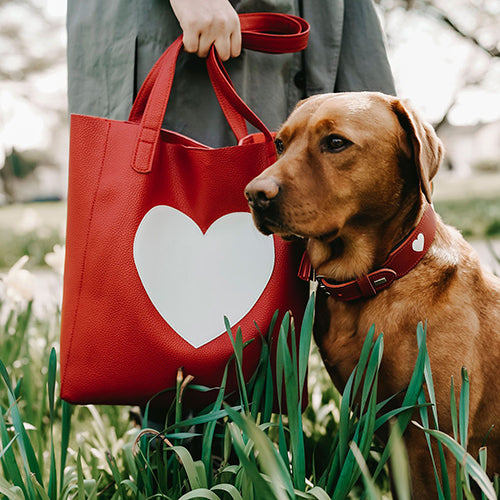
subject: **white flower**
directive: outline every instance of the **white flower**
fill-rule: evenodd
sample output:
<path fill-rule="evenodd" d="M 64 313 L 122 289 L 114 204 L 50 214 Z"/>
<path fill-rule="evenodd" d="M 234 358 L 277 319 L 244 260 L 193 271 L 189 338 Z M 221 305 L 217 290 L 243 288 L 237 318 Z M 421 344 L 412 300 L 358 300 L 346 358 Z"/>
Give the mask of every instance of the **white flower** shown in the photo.
<path fill-rule="evenodd" d="M 65 253 L 65 247 L 61 245 L 57 244 L 53 246 L 53 251 L 46 254 L 44 258 L 45 262 L 55 271 L 61 275 L 62 275 L 64 271 Z"/>
<path fill-rule="evenodd" d="M 4 288 L 6 299 L 16 304 L 32 301 L 34 294 L 36 277 L 30 272 L 22 267 L 28 262 L 29 257 L 25 255 L 18 260 L 7 273 L 3 278 Z"/>

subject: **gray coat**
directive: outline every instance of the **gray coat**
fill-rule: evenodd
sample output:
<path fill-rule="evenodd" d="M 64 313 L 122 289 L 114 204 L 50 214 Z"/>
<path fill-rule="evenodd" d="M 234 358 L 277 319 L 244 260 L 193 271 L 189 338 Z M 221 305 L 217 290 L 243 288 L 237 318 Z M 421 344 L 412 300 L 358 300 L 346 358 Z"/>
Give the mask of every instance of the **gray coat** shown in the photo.
<path fill-rule="evenodd" d="M 225 65 L 239 94 L 271 130 L 277 129 L 299 99 L 313 94 L 337 91 L 375 90 L 395 94 L 394 85 L 384 46 L 380 25 L 371 0 L 232 0 L 238 12 L 273 11 L 301 15 L 311 24 L 309 46 L 303 53 L 278 55 L 244 51 L 239 58 L 228 61 Z M 126 120 L 136 93 L 156 59 L 181 32 L 168 0 L 68 0 L 68 42 L 69 112 Z M 204 62 L 195 56 L 183 53 L 177 65 L 175 81 L 165 120 L 164 126 L 212 146 L 232 145 L 234 140 L 209 83 Z"/>

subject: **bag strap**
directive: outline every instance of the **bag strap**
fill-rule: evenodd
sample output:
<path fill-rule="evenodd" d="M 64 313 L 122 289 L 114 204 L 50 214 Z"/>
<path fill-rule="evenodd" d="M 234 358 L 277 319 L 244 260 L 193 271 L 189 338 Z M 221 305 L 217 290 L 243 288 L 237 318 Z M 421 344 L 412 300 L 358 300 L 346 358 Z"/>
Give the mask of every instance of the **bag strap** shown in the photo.
<path fill-rule="evenodd" d="M 128 120 L 140 124 L 136 146 L 132 161 L 132 167 L 139 172 L 146 173 L 151 171 L 155 152 L 174 78 L 176 61 L 182 48 L 182 35 L 170 45 L 151 70 L 137 95 Z M 261 14 L 240 14 L 240 21 L 242 28 L 242 43 L 245 48 L 273 53 L 289 52 L 301 50 L 306 47 L 309 30 L 307 22 L 300 18 L 283 14 L 269 13 Z M 238 140 L 247 135 L 246 120 L 264 133 L 267 142 L 272 144 L 272 135 L 263 123 L 238 96 L 222 63 L 213 46 L 207 61 L 207 68 L 215 91 L 222 109 Z"/>
<path fill-rule="evenodd" d="M 251 50 L 269 53 L 290 53 L 304 50 L 307 46 L 310 28 L 308 23 L 300 17 L 278 13 L 248 13 L 239 15 L 242 38 L 242 47 Z M 129 116 L 129 121 L 137 122 L 141 120 L 148 99 L 159 72 L 161 66 L 168 57 L 168 48 L 157 61 L 147 76 L 138 93 Z"/>
<path fill-rule="evenodd" d="M 251 13 L 239 15 L 242 31 L 242 45 L 247 49 L 270 53 L 282 53 L 295 52 L 305 49 L 308 41 L 309 25 L 304 19 L 294 16 L 276 13 Z M 212 85 L 223 112 L 235 136 L 239 141 L 248 135 L 246 122 L 234 104 L 241 99 L 235 92 L 230 78 L 224 66 L 215 52 L 214 56 L 209 56 L 207 63 L 208 70 Z M 220 71 L 214 71 L 212 66 L 218 66 Z"/>

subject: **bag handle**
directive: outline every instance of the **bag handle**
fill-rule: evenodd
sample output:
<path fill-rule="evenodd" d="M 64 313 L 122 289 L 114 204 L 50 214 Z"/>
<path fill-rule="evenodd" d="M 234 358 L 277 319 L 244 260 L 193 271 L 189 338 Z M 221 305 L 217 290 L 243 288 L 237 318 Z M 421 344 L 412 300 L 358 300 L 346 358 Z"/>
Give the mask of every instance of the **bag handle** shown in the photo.
<path fill-rule="evenodd" d="M 309 29 L 309 25 L 304 19 L 294 16 L 276 13 L 252 13 L 239 15 L 242 31 L 242 43 L 245 48 L 268 53 L 279 53 L 294 52 L 302 50 L 307 47 Z M 207 62 L 207 66 L 212 85 L 225 116 L 234 134 L 239 141 L 248 135 L 246 121 L 239 109 L 239 104 L 241 100 L 235 91 L 230 78 L 224 66 L 214 50 L 214 55 L 210 55 Z M 253 125 L 261 131 L 261 126 Z M 218 66 L 218 71 L 214 70 L 214 66 Z M 274 146 L 272 152 L 274 156 Z"/>
<path fill-rule="evenodd" d="M 158 60 L 148 75 L 135 100 L 128 120 L 140 124 L 136 146 L 132 161 L 132 166 L 137 172 L 146 173 L 151 171 L 156 147 L 159 139 L 161 128 L 173 82 L 176 62 L 182 47 L 182 36 L 175 40 Z M 306 21 L 295 16 L 275 13 L 254 13 L 239 15 L 242 29 L 242 43 L 245 48 L 272 53 L 290 52 L 302 50 L 307 46 L 309 27 Z M 268 143 L 272 143 L 272 135 L 263 123 L 238 96 L 220 59 L 213 46 L 207 61 L 208 72 L 222 109 L 233 131 L 239 140 L 247 134 L 245 120 L 263 132 Z"/>
<path fill-rule="evenodd" d="M 307 46 L 310 28 L 307 22 L 300 17 L 278 13 L 248 13 L 239 15 L 242 38 L 242 47 L 252 50 L 269 53 L 289 53 L 304 50 Z M 129 116 L 129 121 L 138 122 L 142 119 L 146 104 L 163 62 L 168 58 L 168 48 L 157 61 L 146 78 L 137 95 Z"/>

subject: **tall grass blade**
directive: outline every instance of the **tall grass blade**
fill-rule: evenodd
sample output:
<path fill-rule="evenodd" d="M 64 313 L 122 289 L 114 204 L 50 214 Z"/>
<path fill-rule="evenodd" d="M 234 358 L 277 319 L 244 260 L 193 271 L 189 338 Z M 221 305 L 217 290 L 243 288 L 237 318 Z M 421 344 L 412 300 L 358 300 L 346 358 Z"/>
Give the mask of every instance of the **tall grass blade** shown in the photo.
<path fill-rule="evenodd" d="M 233 336 L 228 317 L 224 317 L 225 326 L 235 353 L 236 369 L 237 378 L 241 401 L 241 405 L 246 413 L 249 413 L 249 402 L 243 370 L 243 347 L 241 327 L 238 327 L 236 337 Z"/>
<path fill-rule="evenodd" d="M 204 430 L 202 444 L 202 461 L 203 461 L 206 473 L 206 484 L 210 487 L 212 482 L 213 472 L 212 462 L 213 444 L 214 436 L 217 424 L 217 420 L 208 422 Z M 220 411 L 224 397 L 229 365 L 228 363 L 225 368 L 219 392 L 217 398 L 212 407 L 211 412 Z"/>
<path fill-rule="evenodd" d="M 441 485 L 440 475 L 437 467 L 431 442 L 430 436 L 426 434 L 425 437 L 427 444 L 431 461 L 433 467 L 434 477 L 436 484 L 438 500 L 451 500 L 451 496 L 445 494 Z M 430 428 L 428 410 L 428 406 L 425 404 L 426 402 L 425 392 L 423 388 L 418 399 L 421 422 L 424 427 Z M 440 458 L 441 466 L 446 463 L 444 460 L 444 453 L 442 447 L 439 442 L 438 446 Z M 446 466 L 445 469 L 441 471 L 441 476 L 443 479 L 448 477 Z"/>
<path fill-rule="evenodd" d="M 38 495 L 37 499 L 38 498 L 42 500 L 51 500 L 44 488 L 36 481 L 36 480 L 32 475 L 31 480 Z"/>
<path fill-rule="evenodd" d="M 369 404 L 366 413 L 360 420 L 358 425 L 363 429 L 360 435 L 359 448 L 362 455 L 365 459 L 367 457 L 374 437 L 375 424 L 376 420 L 376 401 L 378 385 L 378 370 L 377 372 L 370 395 Z"/>
<path fill-rule="evenodd" d="M 450 409 L 453 433 L 453 437 L 457 442 L 459 439 L 459 433 L 458 414 L 456 402 L 454 382 L 454 378 L 455 377 L 451 376 L 450 397 Z M 455 480 L 456 496 L 457 500 L 463 500 L 462 478 L 461 467 L 457 460 L 455 468 Z M 429 427 L 426 422 L 422 421 L 423 427 Z M 429 442 L 429 449 L 430 447 L 430 435 L 427 434 L 426 436 Z"/>
<path fill-rule="evenodd" d="M 266 370 L 267 360 L 269 356 L 269 346 L 266 339 L 261 334 L 261 352 L 255 373 L 249 386 L 252 395 L 251 400 L 251 414 L 253 419 L 257 420 L 259 414 L 262 410 L 262 399 L 263 399 L 266 381 Z"/>
<path fill-rule="evenodd" d="M 106 460 L 110 468 L 118 493 L 121 498 L 125 498 L 125 491 L 122 484 L 122 477 L 117 465 L 115 457 L 111 453 L 110 451 L 106 451 L 105 456 L 106 454 Z"/>
<path fill-rule="evenodd" d="M 421 343 L 420 343 L 415 367 L 403 400 L 402 406 L 417 406 L 418 400 L 424 379 L 424 371 L 427 354 L 427 351 L 425 342 L 426 334 L 425 330 L 421 329 Z M 392 444 L 390 442 L 392 437 L 389 437 L 389 441 L 383 451 L 377 467 L 373 475 L 374 480 L 377 478 L 388 460 L 390 453 Z M 411 414 L 404 412 L 397 417 L 397 422 L 402 436 L 411 420 Z M 419 333 L 419 329 L 417 327 L 417 337 Z"/>
<path fill-rule="evenodd" d="M 25 500 L 26 498 L 21 488 L 17 486 L 14 486 L 5 479 L 0 476 L 0 494 L 4 495 L 9 500 Z"/>
<path fill-rule="evenodd" d="M 488 470 L 487 469 L 487 451 L 486 447 L 481 447 L 479 450 L 479 463 L 484 471 Z M 481 499 L 484 500 L 486 499 L 484 492 L 481 492 Z"/>
<path fill-rule="evenodd" d="M 223 483 L 224 484 L 219 484 L 215 485 L 210 489 L 215 492 L 216 492 L 220 491 L 225 493 L 230 496 L 233 500 L 243 500 L 243 498 L 240 493 L 235 486 L 231 484 Z"/>
<path fill-rule="evenodd" d="M 14 438 L 10 441 L 6 425 L 2 415 L 0 419 L 0 436 L 3 446 L 3 450 L 1 459 L 4 472 L 6 479 L 12 481 L 14 485 L 21 488 L 23 494 L 27 496 L 27 492 L 16 459 L 13 449 L 11 447 L 12 442 L 18 438 L 20 434 L 15 434 Z"/>
<path fill-rule="evenodd" d="M 450 409 L 452 425 L 454 439 L 458 441 L 459 439 L 458 413 L 457 408 L 455 395 L 454 378 L 455 377 L 451 376 L 450 393 Z"/>
<path fill-rule="evenodd" d="M 241 481 L 247 478 L 252 481 L 245 486 L 242 481 L 241 485 L 242 496 L 246 500 L 252 498 L 254 489 L 258 491 L 261 498 L 266 498 L 273 499 L 274 495 L 273 491 L 268 483 L 262 477 L 255 463 L 246 456 L 244 449 L 244 444 L 240 433 L 236 424 L 229 423 L 228 428 L 231 435 L 234 449 L 240 461 L 242 468 L 240 469 L 242 474 L 240 477 Z M 288 500 L 287 495 L 280 492 L 280 500 Z"/>
<path fill-rule="evenodd" d="M 255 448 L 258 452 L 257 459 L 263 472 L 267 474 L 272 479 L 271 488 L 275 496 L 279 499 L 294 498 L 294 488 L 287 468 L 281 459 L 272 442 L 264 432 L 260 429 L 248 418 L 243 415 L 228 408 L 228 411 L 232 420 L 254 443 Z M 242 457 L 238 454 L 239 458 L 243 462 Z M 235 436 L 232 428 L 233 439 Z M 266 498 L 262 494 L 262 498 Z"/>
<path fill-rule="evenodd" d="M 351 412 L 349 402 L 351 399 L 351 393 L 356 370 L 354 370 L 348 380 L 342 395 L 339 426 L 338 434 L 339 438 L 339 444 L 337 450 L 339 458 L 340 464 L 343 464 L 348 452 L 349 431 L 351 420 Z"/>
<path fill-rule="evenodd" d="M 325 490 L 318 486 L 316 486 L 307 491 L 307 492 L 309 496 L 317 500 L 331 500 L 331 497 L 327 494 Z"/>
<path fill-rule="evenodd" d="M 365 372 L 366 365 L 373 345 L 373 340 L 375 332 L 375 325 L 372 325 L 369 330 L 366 337 L 361 351 L 359 360 L 356 369 L 356 374 L 352 394 L 354 398 L 357 394 L 361 381 Z"/>
<path fill-rule="evenodd" d="M 415 409 L 426 408 L 430 407 L 430 403 L 424 403 L 411 406 L 402 406 L 393 410 L 391 410 L 377 418 L 375 422 L 375 426 L 374 431 L 378 430 L 384 425 L 389 422 L 392 418 L 396 417 L 403 413 L 408 413 L 410 416 L 414 414 Z M 377 404 L 377 414 L 380 412 L 379 408 Z"/>
<path fill-rule="evenodd" d="M 57 496 L 57 473 L 55 453 L 54 442 L 55 399 L 55 390 L 57 366 L 57 359 L 55 349 L 52 348 L 49 359 L 49 364 L 47 384 L 48 390 L 49 407 L 50 429 L 50 471 L 48 487 L 48 495 L 51 500 L 56 500 Z"/>
<path fill-rule="evenodd" d="M 419 350 L 425 349 L 424 379 L 429 397 L 433 419 L 434 427 L 439 430 L 438 415 L 431 367 L 426 345 L 426 337 L 427 327 L 420 322 L 417 326 L 417 341 Z M 434 471 L 437 490 L 439 500 L 451 499 L 451 494 L 450 481 L 448 475 L 447 466 L 443 448 L 440 442 L 438 445 L 438 450 L 441 473 L 441 482 L 439 479 L 439 475 L 434 456 L 431 444 L 430 437 L 426 434 L 426 439 L 428 446 Z M 427 410 L 421 409 L 420 414 L 423 426 L 430 427 L 428 424 L 428 414 Z M 425 393 L 423 389 L 417 401 L 422 404 L 425 403 Z"/>
<path fill-rule="evenodd" d="M 338 480 L 334 486 L 334 489 L 332 497 L 333 500 L 341 500 L 345 499 L 351 488 L 352 483 L 356 481 L 362 473 L 357 463 L 355 457 L 350 447 L 342 467 Z M 352 442 L 357 443 L 359 442 L 360 428 L 361 427 L 357 426 Z"/>
<path fill-rule="evenodd" d="M 278 341 L 278 349 L 281 353 L 281 361 L 283 365 L 284 381 L 284 386 L 286 398 L 286 404 L 288 419 L 288 424 L 290 435 L 290 449 L 292 457 L 293 483 L 295 487 L 301 490 L 305 489 L 305 463 L 303 459 L 303 440 L 301 416 L 299 405 L 299 394 L 300 390 L 298 386 L 297 371 L 297 365 L 294 361 L 289 349 L 286 333 L 288 329 L 282 325 Z M 294 338 L 295 334 L 293 324 L 291 326 L 291 337 Z M 293 340 L 291 347 L 292 353 L 296 351 Z M 287 313 L 284 320 L 289 321 L 290 316 Z M 284 460 L 285 464 L 289 460 Z"/>
<path fill-rule="evenodd" d="M 16 440 L 18 438 L 18 434 L 16 434 L 10 441 L 7 445 L 0 450 L 0 459 L 2 458 L 12 445 Z"/>
<path fill-rule="evenodd" d="M 465 450 L 467 449 L 468 439 L 469 410 L 469 401 L 470 393 L 469 380 L 466 368 L 464 366 L 461 373 L 462 375 L 462 383 L 460 397 L 459 425 L 460 433 L 460 443 Z"/>
<path fill-rule="evenodd" d="M 78 453 L 76 466 L 77 464 L 77 486 L 78 484 L 77 493 L 77 497 L 75 497 L 79 500 L 85 500 L 85 495 L 84 476 L 82 462 L 81 450 L 79 448 Z"/>
<path fill-rule="evenodd" d="M 344 463 L 337 483 L 335 488 L 334 499 L 344 499 L 352 489 L 362 472 L 356 452 L 359 452 L 361 458 L 364 463 L 367 456 L 368 456 L 373 438 L 376 419 L 376 411 L 377 405 L 376 401 L 378 385 L 378 373 L 381 361 L 381 357 L 383 349 L 383 335 L 381 334 L 374 343 L 368 363 L 362 390 L 363 398 L 368 401 L 368 407 L 366 413 L 361 415 L 356 427 L 355 433 L 349 448 L 349 452 Z M 365 402 L 361 405 L 364 409 Z M 356 446 L 353 450 L 353 444 Z"/>
<path fill-rule="evenodd" d="M 216 500 L 220 500 L 220 497 L 212 491 L 208 489 L 204 488 L 200 488 L 196 490 L 189 492 L 179 497 L 179 500 L 201 499 Z"/>
<path fill-rule="evenodd" d="M 398 426 L 393 424 L 391 431 L 392 438 L 391 441 L 392 452 L 391 459 L 391 463 L 392 479 L 398 500 L 411 500 L 410 475 L 408 458 L 406 453 L 406 449 Z"/>
<path fill-rule="evenodd" d="M 64 473 L 66 465 L 69 443 L 71 427 L 72 406 L 68 403 L 62 400 L 61 434 L 61 439 L 60 470 L 60 488 L 62 493 L 64 478 Z"/>
<path fill-rule="evenodd" d="M 287 312 L 284 316 L 279 330 L 278 337 L 276 357 L 276 387 L 279 412 L 278 421 L 279 419 L 278 438 L 278 447 L 283 463 L 288 464 L 288 449 L 285 437 L 283 422 L 283 415 L 285 412 L 285 405 L 283 402 L 284 395 L 286 400 L 286 395 L 284 390 L 285 368 L 285 361 L 284 356 L 285 350 L 282 345 L 287 343 L 289 324 L 289 313 Z"/>
<path fill-rule="evenodd" d="M 379 496 L 377 493 L 376 487 L 374 482 L 370 475 L 367 465 L 362 453 L 354 441 L 350 445 L 351 450 L 356 460 L 361 471 L 362 476 L 365 487 L 364 497 L 370 500 L 379 500 Z"/>
<path fill-rule="evenodd" d="M 262 422 L 269 422 L 273 413 L 275 398 L 275 392 L 276 390 L 274 385 L 271 361 L 271 347 L 273 343 L 274 334 L 279 312 L 277 309 L 272 318 L 267 335 L 268 343 L 268 353 L 265 365 L 265 378 L 264 401 L 264 406 L 262 410 L 261 417 Z M 279 392 L 276 399 L 281 404 Z"/>
<path fill-rule="evenodd" d="M 423 428 L 419 423 L 412 422 L 418 427 L 438 440 L 446 446 L 453 454 L 459 463 L 463 464 L 464 472 L 470 476 L 478 485 L 489 500 L 497 500 L 493 485 L 484 471 L 481 467 L 465 449 L 451 437 L 441 431 Z"/>
<path fill-rule="evenodd" d="M 27 480 L 27 491 L 30 498 L 35 498 L 35 493 L 33 485 L 29 479 L 33 473 L 38 483 L 43 484 L 42 478 L 37 459 L 30 441 L 25 429 L 16 400 L 12 391 L 12 385 L 6 369 L 2 361 L 0 359 L 0 373 L 7 387 L 7 391 L 9 402 L 11 406 L 11 411 L 12 422 L 16 432 L 19 436 L 17 442 L 20 450 L 22 462 Z"/>
<path fill-rule="evenodd" d="M 206 476 L 204 468 L 199 468 L 196 464 L 187 448 L 180 446 L 174 446 L 167 449 L 172 451 L 176 454 L 180 461 L 186 473 L 189 484 L 192 490 L 195 490 L 199 488 L 207 488 L 206 480 Z"/>
<path fill-rule="evenodd" d="M 300 401 L 302 404 L 303 390 L 305 382 L 310 351 L 312 333 L 314 321 L 315 301 L 315 292 L 309 298 L 304 314 L 300 331 L 299 346 L 299 358 L 298 362 L 299 378 Z"/>
<path fill-rule="evenodd" d="M 383 334 L 380 334 L 377 338 L 373 346 L 366 370 L 366 373 L 364 378 L 362 391 L 360 411 L 360 416 L 364 411 L 367 401 L 372 390 L 372 384 L 378 372 L 383 354 Z"/>
<path fill-rule="evenodd" d="M 166 428 L 165 432 L 168 433 L 177 428 L 194 426 L 196 425 L 218 420 L 228 416 L 227 410 L 221 409 L 222 410 L 215 411 L 205 414 L 183 420 L 171 425 Z M 230 407 L 234 410 L 238 411 L 242 409 L 242 407 L 238 405 L 239 406 Z"/>

